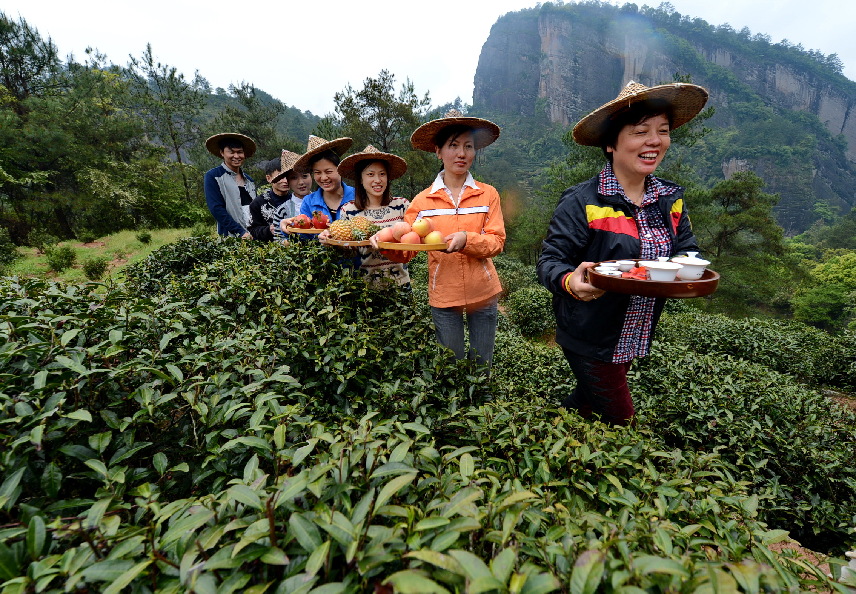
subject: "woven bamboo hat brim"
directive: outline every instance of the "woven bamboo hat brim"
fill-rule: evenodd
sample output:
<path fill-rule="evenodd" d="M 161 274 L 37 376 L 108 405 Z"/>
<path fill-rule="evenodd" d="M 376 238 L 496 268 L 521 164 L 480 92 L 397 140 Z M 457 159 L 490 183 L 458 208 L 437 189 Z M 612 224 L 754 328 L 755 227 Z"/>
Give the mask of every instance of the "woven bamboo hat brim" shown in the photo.
<path fill-rule="evenodd" d="M 218 157 L 221 157 L 219 145 L 220 141 L 224 139 L 236 140 L 243 146 L 246 159 L 249 158 L 256 152 L 256 143 L 249 137 L 239 133 L 223 133 L 210 136 L 205 143 L 206 149 L 212 154 Z"/>
<path fill-rule="evenodd" d="M 365 149 L 361 152 L 355 153 L 342 160 L 338 167 L 338 171 L 340 176 L 356 181 L 356 168 L 357 164 L 363 161 L 384 161 L 387 165 L 388 179 L 393 180 L 397 179 L 404 175 L 407 169 L 407 162 L 402 158 L 390 153 L 385 153 L 380 151 L 371 145 L 367 145 Z"/>
<path fill-rule="evenodd" d="M 573 128 L 573 140 L 581 145 L 592 146 L 603 146 L 602 138 L 609 128 L 609 120 L 634 103 L 649 100 L 657 100 L 664 101 L 671 106 L 673 114 L 672 129 L 677 128 L 693 119 L 703 108 L 708 98 L 708 91 L 701 86 L 685 83 L 677 83 L 648 87 L 631 80 L 622 90 L 617 98 L 603 105 L 581 119 Z"/>
<path fill-rule="evenodd" d="M 422 125 L 414 131 L 411 137 L 411 143 L 414 148 L 431 153 L 435 152 L 435 138 L 442 129 L 454 125 L 464 125 L 473 129 L 474 144 L 477 151 L 493 143 L 500 136 L 500 129 L 498 125 L 488 120 L 480 118 L 463 116 L 459 111 L 452 109 L 441 118 L 430 121 Z"/>
<path fill-rule="evenodd" d="M 353 139 L 346 137 L 340 138 L 330 141 L 324 139 L 310 134 L 307 145 L 307 150 L 292 167 L 299 170 L 307 170 L 309 161 L 315 156 L 327 150 L 331 150 L 341 157 L 350 148 L 353 143 Z"/>
<path fill-rule="evenodd" d="M 295 165 L 301 157 L 299 154 L 283 149 L 280 160 L 280 169 L 281 173 L 274 177 L 270 183 L 274 183 L 278 182 L 285 177 L 295 168 Z"/>

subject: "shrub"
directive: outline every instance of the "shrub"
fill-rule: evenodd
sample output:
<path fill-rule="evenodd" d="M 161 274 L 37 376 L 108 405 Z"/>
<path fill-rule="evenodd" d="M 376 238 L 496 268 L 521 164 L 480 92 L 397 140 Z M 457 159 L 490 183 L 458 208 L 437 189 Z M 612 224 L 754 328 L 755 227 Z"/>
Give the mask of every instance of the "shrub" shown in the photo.
<path fill-rule="evenodd" d="M 102 256 L 88 259 L 83 262 L 82 268 L 87 279 L 94 281 L 100 280 L 106 272 L 109 264 L 108 258 Z"/>
<path fill-rule="evenodd" d="M 136 234 L 136 238 L 142 243 L 144 244 L 148 244 L 152 241 L 152 236 L 151 232 L 147 230 L 142 230 L 144 231 L 140 231 Z"/>
<path fill-rule="evenodd" d="M 524 264 L 517 259 L 507 254 L 503 253 L 493 259 L 503 290 L 503 294 L 506 296 L 511 294 L 522 288 L 538 286 L 537 274 L 534 266 Z"/>
<path fill-rule="evenodd" d="M 4 268 L 21 256 L 15 245 L 12 241 L 8 230 L 4 227 L 0 227 L 0 269 Z"/>
<path fill-rule="evenodd" d="M 69 246 L 55 246 L 46 248 L 45 255 L 50 270 L 58 273 L 74 265 L 77 256 L 75 251 Z"/>
<path fill-rule="evenodd" d="M 519 289 L 510 295 L 505 301 L 506 314 L 511 322 L 518 328 L 523 335 L 533 337 L 542 335 L 546 332 L 555 330 L 556 325 L 555 317 L 552 306 L 552 294 L 546 289 L 539 286 L 532 286 Z"/>
<path fill-rule="evenodd" d="M 195 222 L 191 229 L 191 237 L 211 237 L 214 233 L 214 228 L 211 224 L 199 221 L 201 222 Z"/>
<path fill-rule="evenodd" d="M 669 448 L 715 452 L 728 464 L 734 475 L 751 482 L 753 491 L 767 501 L 758 507 L 762 520 L 778 527 L 788 527 L 804 545 L 811 541 L 816 550 L 839 550 L 848 539 L 853 539 L 852 520 L 856 515 L 856 468 L 852 460 L 856 415 L 830 403 L 824 395 L 762 365 L 720 354 L 693 352 L 672 344 L 655 342 L 651 355 L 643 359 L 634 367 L 631 391 L 641 399 L 642 422 L 662 436 Z"/>
<path fill-rule="evenodd" d="M 731 319 L 721 315 L 710 315 L 696 311 L 664 314 L 658 329 L 659 339 L 698 353 L 720 353 L 742 358 L 815 384 L 823 384 L 847 388 L 856 387 L 856 352 L 853 348 L 852 334 L 831 335 L 819 329 L 796 322 L 755 318 Z"/>
<path fill-rule="evenodd" d="M 0 556 L 3 581 L 15 591 L 175 591 L 364 592 L 369 591 L 688 592 L 724 589 L 759 592 L 829 590 L 831 582 L 820 569 L 772 552 L 767 546 L 786 536 L 758 521 L 768 499 L 748 490 L 749 478 L 719 451 L 667 448 L 658 425 L 614 429 L 561 411 L 534 396 L 536 387 L 554 379 L 540 368 L 558 364 L 555 347 L 532 347 L 515 332 L 498 337 L 498 353 L 508 362 L 537 351 L 506 384 L 511 391 L 529 363 L 532 391 L 481 402 L 479 394 L 500 384 L 434 346 L 423 320 L 398 290 L 374 291 L 358 275 L 337 265 L 335 252 L 313 242 L 285 245 L 195 240 L 176 249 L 153 252 L 167 259 L 138 268 L 135 281 L 98 290 L 31 279 L 0 279 L 0 419 Z"/>
<path fill-rule="evenodd" d="M 234 246 L 237 240 L 229 240 L 222 242 L 210 237 L 193 237 L 182 239 L 170 244 L 165 245 L 151 253 L 144 261 L 125 267 L 125 275 L 128 283 L 135 290 L 143 294 L 149 294 L 161 291 L 177 277 L 184 277 L 199 264 L 212 262 L 222 255 L 225 246 Z"/>
<path fill-rule="evenodd" d="M 54 246 L 59 242 L 59 238 L 41 229 L 37 229 L 30 232 L 28 236 L 28 244 L 42 254 L 46 253 L 47 249 Z"/>
<path fill-rule="evenodd" d="M 98 237 L 98 236 L 94 231 L 88 230 L 77 233 L 77 237 L 80 242 L 85 243 L 91 243 L 95 241 Z"/>
<path fill-rule="evenodd" d="M 492 377 L 496 384 L 496 392 L 502 397 L 512 399 L 520 399 L 558 405 L 569 393 L 575 384 L 571 371 L 560 349 L 537 341 L 531 341 L 514 332 L 499 331 L 497 336 Z"/>

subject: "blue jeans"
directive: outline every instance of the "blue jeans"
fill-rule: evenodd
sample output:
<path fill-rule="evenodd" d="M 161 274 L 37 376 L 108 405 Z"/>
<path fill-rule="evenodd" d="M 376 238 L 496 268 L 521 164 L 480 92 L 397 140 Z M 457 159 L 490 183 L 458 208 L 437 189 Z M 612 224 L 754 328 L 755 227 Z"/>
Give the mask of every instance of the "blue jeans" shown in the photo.
<path fill-rule="evenodd" d="M 492 361 L 497 323 L 497 296 L 485 302 L 479 304 L 478 310 L 465 307 L 455 307 L 443 308 L 431 307 L 432 318 L 436 329 L 436 336 L 439 343 L 451 349 L 457 359 L 467 358 L 484 365 L 490 366 Z M 464 317 L 469 335 L 469 351 L 465 354 Z"/>

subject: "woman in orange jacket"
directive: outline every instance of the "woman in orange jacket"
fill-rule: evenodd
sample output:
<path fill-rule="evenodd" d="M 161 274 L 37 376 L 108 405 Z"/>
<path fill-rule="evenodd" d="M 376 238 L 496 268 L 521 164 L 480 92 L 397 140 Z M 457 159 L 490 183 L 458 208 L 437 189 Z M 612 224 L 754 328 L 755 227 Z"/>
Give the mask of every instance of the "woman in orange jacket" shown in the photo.
<path fill-rule="evenodd" d="M 503 251 L 506 236 L 498 192 L 492 186 L 474 180 L 469 170 L 479 149 L 486 147 L 498 138 L 500 130 L 495 123 L 483 119 L 463 116 L 453 109 L 445 117 L 423 124 L 411 135 L 411 143 L 417 149 L 435 153 L 444 165 L 433 184 L 414 198 L 405 214 L 405 221 L 411 224 L 418 219 L 426 217 L 443 236 L 449 247 L 443 251 L 430 251 L 428 257 L 428 281 L 429 299 L 438 342 L 450 348 L 460 360 L 465 357 L 490 366 L 492 359 L 497 321 L 497 301 L 502 288 L 491 258 Z M 465 353 L 464 327 L 465 321 L 469 334 L 469 352 Z"/>

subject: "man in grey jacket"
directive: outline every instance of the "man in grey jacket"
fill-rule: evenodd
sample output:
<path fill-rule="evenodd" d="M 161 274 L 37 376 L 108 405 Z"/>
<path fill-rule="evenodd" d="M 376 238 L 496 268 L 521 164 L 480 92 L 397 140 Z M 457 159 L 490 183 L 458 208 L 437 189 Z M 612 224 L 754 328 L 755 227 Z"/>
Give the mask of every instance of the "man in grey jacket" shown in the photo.
<path fill-rule="evenodd" d="M 208 151 L 223 159 L 223 163 L 207 172 L 204 178 L 204 192 L 209 210 L 217 222 L 218 233 L 222 236 L 237 236 L 246 239 L 253 238 L 248 230 L 250 219 L 249 207 L 255 197 L 255 185 L 252 179 L 244 173 L 241 167 L 245 160 L 256 152 L 256 144 L 250 137 L 236 133 L 221 133 L 208 138 L 205 144 Z"/>

